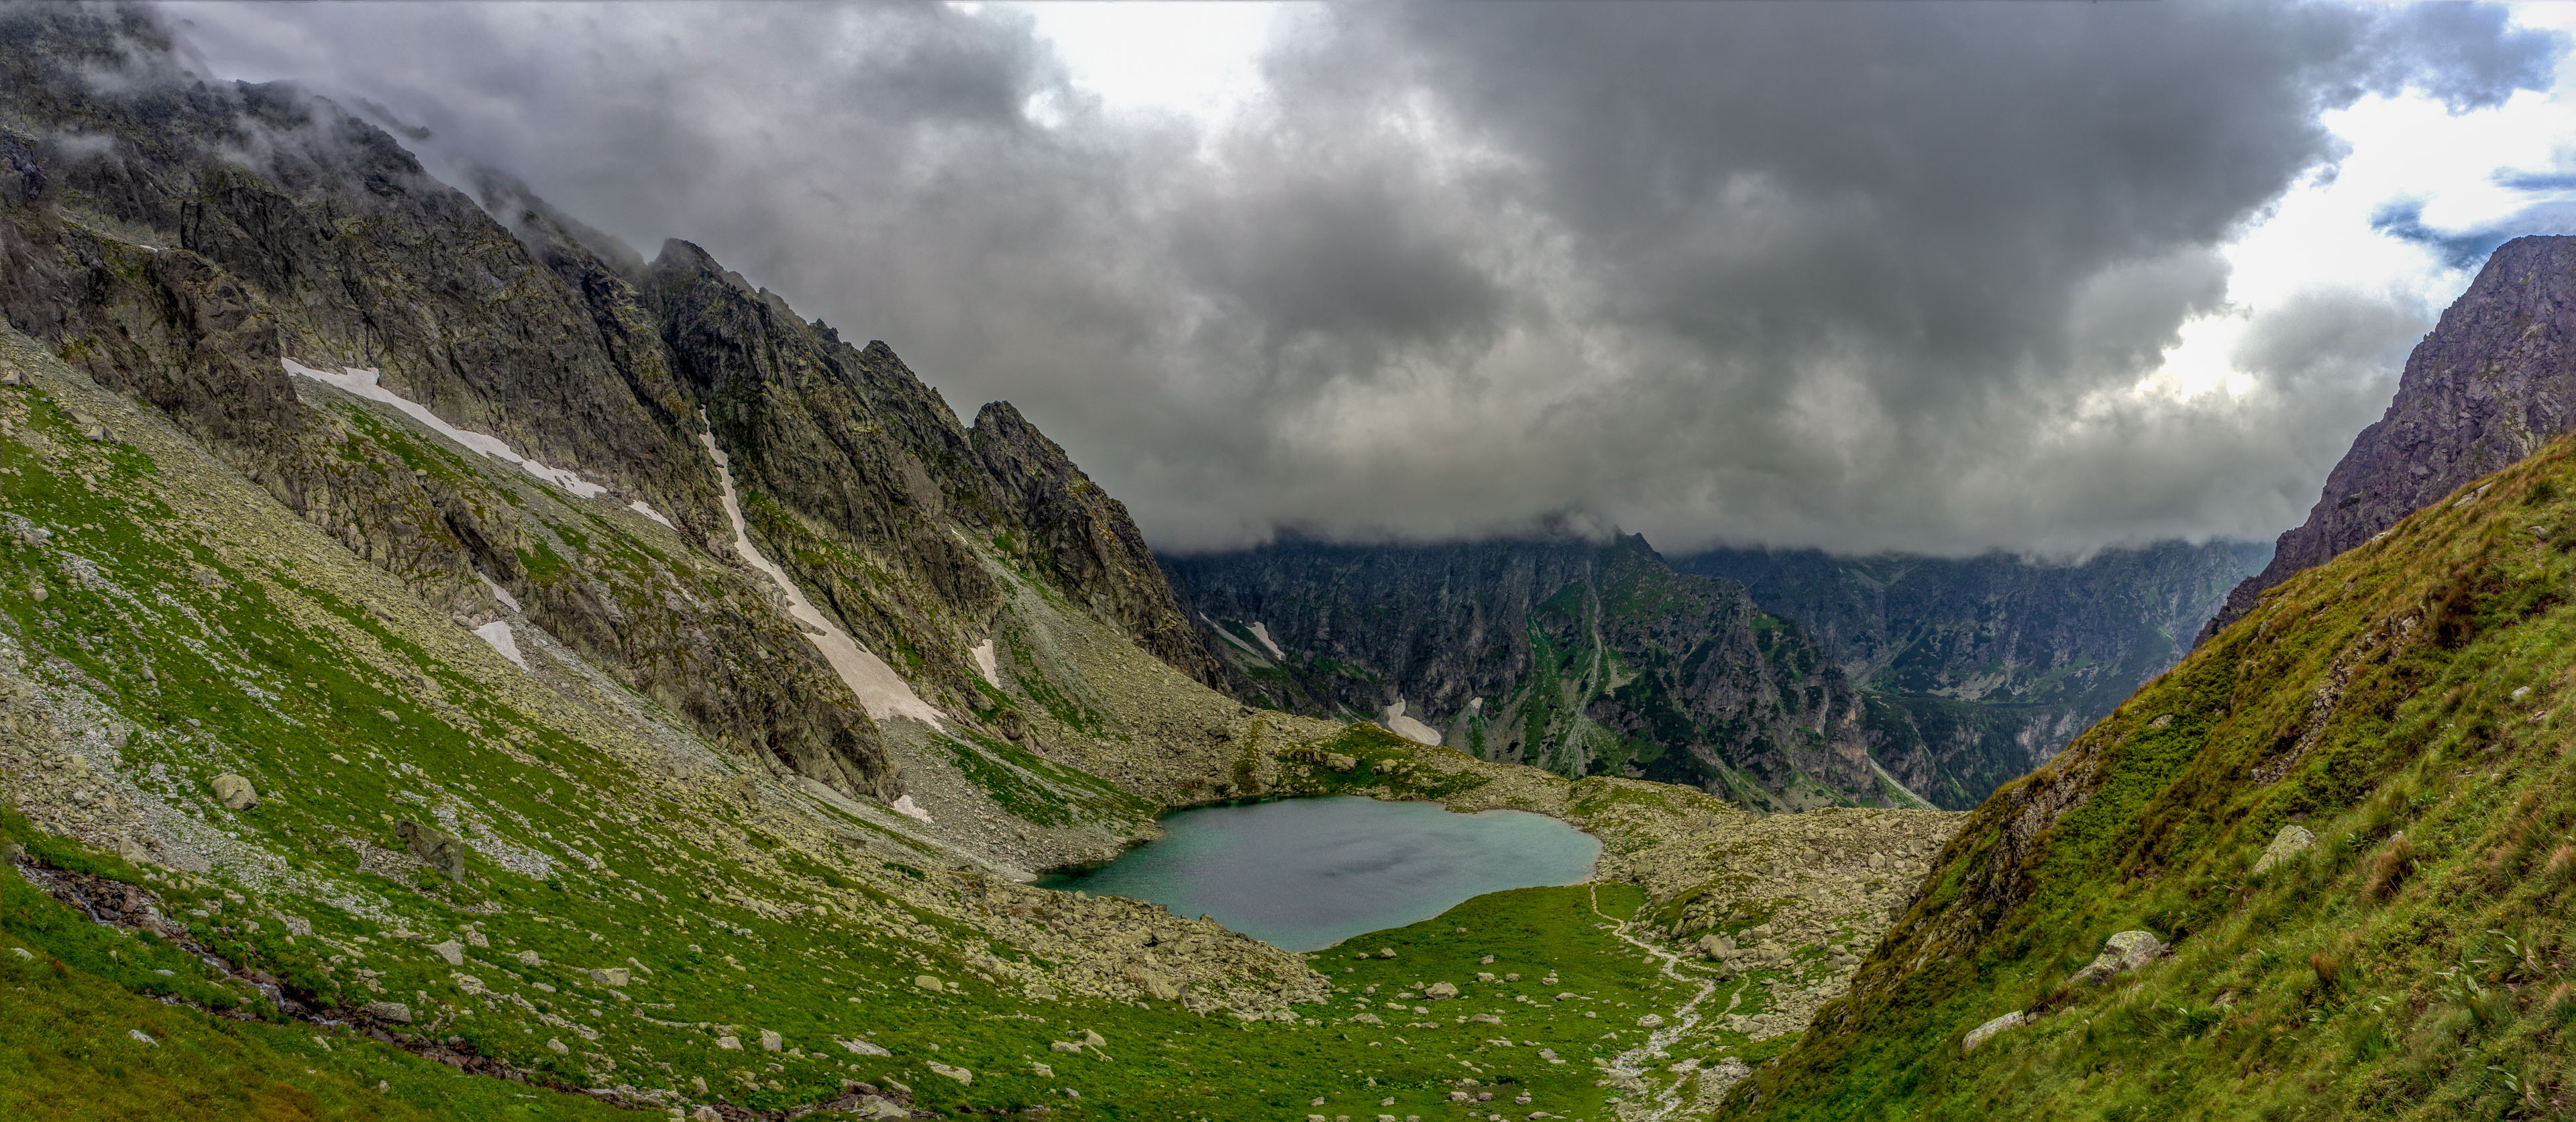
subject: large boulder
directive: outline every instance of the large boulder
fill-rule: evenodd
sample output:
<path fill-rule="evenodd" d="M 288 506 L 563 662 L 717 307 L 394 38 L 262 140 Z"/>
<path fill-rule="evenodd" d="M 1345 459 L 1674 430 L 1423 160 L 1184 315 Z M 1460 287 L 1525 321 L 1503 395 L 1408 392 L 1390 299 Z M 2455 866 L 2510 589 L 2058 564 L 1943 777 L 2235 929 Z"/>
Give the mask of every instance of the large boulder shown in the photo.
<path fill-rule="evenodd" d="M 2263 873 L 2306 850 L 2314 844 L 2314 835 L 2300 826 L 2293 824 L 2284 826 L 2269 844 L 2257 860 L 2252 871 L 2257 874 Z"/>
<path fill-rule="evenodd" d="M 240 775 L 227 773 L 216 777 L 210 784 L 219 802 L 228 809 L 236 811 L 247 810 L 257 805 L 260 800 L 253 783 Z"/>
<path fill-rule="evenodd" d="M 1154 998 L 1163 1001 L 1178 1001 L 1182 995 L 1182 987 L 1163 973 L 1141 967 L 1135 967 L 1126 972 L 1128 980 Z"/>
<path fill-rule="evenodd" d="M 464 876 L 466 848 L 462 839 L 443 830 L 405 820 L 396 822 L 395 831 L 412 855 L 454 879 L 460 879 Z"/>
<path fill-rule="evenodd" d="M 2095 960 L 2076 975 L 2078 981 L 2099 985 L 2118 975 L 2139 969 L 2167 953 L 2167 949 L 2154 934 L 2141 930 L 2119 932 L 2109 938 Z"/>
<path fill-rule="evenodd" d="M 1980 1025 L 1966 1034 L 1963 1040 L 1963 1051 L 1973 1051 L 1987 1040 L 2004 1031 L 2022 1024 L 2026 1018 L 2025 1012 L 2015 1011 L 2002 1015 Z"/>

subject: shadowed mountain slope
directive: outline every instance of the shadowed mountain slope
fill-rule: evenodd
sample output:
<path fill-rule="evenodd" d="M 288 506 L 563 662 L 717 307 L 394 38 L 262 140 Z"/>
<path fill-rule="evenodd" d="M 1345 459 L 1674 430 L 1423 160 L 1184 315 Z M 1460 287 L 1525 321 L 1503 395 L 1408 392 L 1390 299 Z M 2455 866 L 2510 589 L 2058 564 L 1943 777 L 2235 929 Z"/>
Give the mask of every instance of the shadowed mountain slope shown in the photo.
<path fill-rule="evenodd" d="M 2259 544 L 2170 542 L 2142 548 L 2106 550 L 2080 564 L 2047 564 L 2001 554 L 1961 560 L 1911 556 L 1837 557 L 1814 550 L 1719 550 L 1687 558 L 1679 568 L 1738 581 L 1764 610 L 1795 621 L 1829 651 L 1848 677 L 1873 699 L 1881 758 L 1906 755 L 1915 744 L 1951 763 L 1952 786 L 1921 792 L 1944 806 L 1971 807 L 1996 787 L 2030 771 L 2187 651 L 2192 636 L 2233 585 L 2260 566 L 2267 552 Z"/>
<path fill-rule="evenodd" d="M 650 267 L 495 174 L 481 181 L 482 203 L 434 179 L 386 133 L 288 85 L 203 84 L 176 69 L 165 32 L 141 9 L 18 9 L 0 23 L 0 230 L 0 314 L 106 385 L 157 406 L 282 501 L 461 618 L 487 618 L 508 594 L 542 627 L 721 737 L 757 747 L 841 791 L 894 797 L 902 787 L 867 714 L 852 710 L 794 627 L 655 591 L 648 576 L 524 516 L 523 508 L 413 463 L 364 432 L 300 405 L 287 366 L 370 369 L 387 391 L 580 482 L 601 507 L 652 510 L 700 558 L 729 556 L 731 535 L 703 430 L 736 455 L 754 542 L 819 591 L 823 611 L 951 710 L 988 710 L 968 652 L 993 640 L 1003 594 L 976 558 L 979 548 L 1040 575 L 1078 605 L 1205 682 L 1214 676 L 1124 510 L 1004 403 L 988 406 L 971 431 L 881 343 L 856 350 L 680 242 Z M 732 591 L 766 596 L 757 579 Z"/>
<path fill-rule="evenodd" d="M 1245 552 L 1169 558 L 1165 566 L 1242 696 L 1300 713 L 1378 720 L 1485 758 L 1527 763 L 1567 775 L 1624 774 L 1698 786 L 1760 809 L 1794 809 L 1845 802 L 1919 804 L 1911 791 L 1952 787 L 1948 760 L 1923 751 L 1872 755 L 1871 714 L 1842 672 L 1798 626 L 1758 609 L 1736 582 L 1676 572 L 1638 537 L 1603 546 L 1581 541 L 1503 541 L 1449 546 L 1387 547 L 1283 543 Z"/>

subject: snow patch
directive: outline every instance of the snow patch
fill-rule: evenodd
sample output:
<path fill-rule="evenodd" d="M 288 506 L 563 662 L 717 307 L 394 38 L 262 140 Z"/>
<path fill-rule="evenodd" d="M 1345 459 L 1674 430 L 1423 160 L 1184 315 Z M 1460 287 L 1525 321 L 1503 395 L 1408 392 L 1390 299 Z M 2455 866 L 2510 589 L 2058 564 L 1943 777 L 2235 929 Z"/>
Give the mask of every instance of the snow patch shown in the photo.
<path fill-rule="evenodd" d="M 380 386 L 380 370 L 373 368 L 345 368 L 337 374 L 307 367 L 291 359 L 280 360 L 288 373 L 328 384 L 355 396 L 390 405 L 458 444 L 487 457 L 517 466 L 532 477 L 585 499 L 605 494 L 607 489 L 567 469 L 554 468 L 520 454 L 498 437 L 453 426 L 421 405 Z"/>
<path fill-rule="evenodd" d="M 989 638 L 970 649 L 969 653 L 983 678 L 997 689 L 1001 688 L 1003 684 L 998 674 L 995 642 Z"/>
<path fill-rule="evenodd" d="M 1389 731 L 1420 744 L 1435 746 L 1443 743 L 1439 733 L 1423 722 L 1406 715 L 1407 702 L 1400 698 L 1385 708 L 1382 722 Z"/>
<path fill-rule="evenodd" d="M 503 657 L 526 671 L 530 668 L 518 648 L 510 625 L 505 621 L 496 621 L 475 629 L 473 633 L 481 638 Z"/>
<path fill-rule="evenodd" d="M 930 814 L 915 803 L 908 792 L 890 804 L 892 809 L 927 824 L 933 823 Z"/>
<path fill-rule="evenodd" d="M 496 598 L 499 602 L 514 612 L 524 612 L 522 606 L 509 591 L 478 570 L 476 574 L 478 578 Z"/>
<path fill-rule="evenodd" d="M 1263 623 L 1257 621 L 1249 624 L 1249 629 L 1275 659 L 1284 659 L 1284 652 L 1272 638 Z"/>
<path fill-rule="evenodd" d="M 671 522 L 654 508 L 640 499 L 631 502 L 627 508 L 647 518 L 668 528 L 677 529 Z"/>
<path fill-rule="evenodd" d="M 1201 617 L 1220 638 L 1230 645 L 1257 659 L 1265 658 L 1264 650 L 1245 640 L 1226 624 L 1202 613 Z M 1269 642 L 1265 629 L 1256 623 L 1251 627 L 1269 650 L 1267 657 L 1275 661 L 1285 657 L 1274 644 Z"/>
<path fill-rule="evenodd" d="M 710 432 L 699 435 L 719 468 L 723 505 L 734 534 L 733 546 L 745 562 L 777 584 L 789 602 L 789 613 L 874 719 L 883 720 L 896 716 L 910 717 L 945 733 L 943 715 L 920 697 L 885 662 L 862 647 L 815 609 L 785 572 L 760 553 L 749 540 L 725 453 L 717 447 Z M 928 821 L 917 809 L 911 812 Z"/>

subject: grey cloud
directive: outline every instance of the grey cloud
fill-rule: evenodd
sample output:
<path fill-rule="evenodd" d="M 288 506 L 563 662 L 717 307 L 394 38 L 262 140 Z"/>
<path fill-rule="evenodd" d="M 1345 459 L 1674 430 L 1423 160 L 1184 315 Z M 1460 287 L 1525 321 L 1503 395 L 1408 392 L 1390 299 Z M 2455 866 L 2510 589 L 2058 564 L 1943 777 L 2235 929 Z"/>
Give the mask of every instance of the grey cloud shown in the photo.
<path fill-rule="evenodd" d="M 958 405 L 1009 397 L 1129 504 L 1160 547 L 1239 545 L 1285 528 L 1331 537 L 1440 538 L 1615 523 L 1677 550 L 1718 541 L 1874 549 L 2074 551 L 2165 536 L 2266 535 L 2295 518 L 2345 440 L 2385 399 L 2384 334 L 2424 312 L 2330 294 L 2267 313 L 2246 350 L 2263 384 L 2226 404 L 2123 397 L 2187 316 L 2217 308 L 2226 284 L 2216 245 L 2337 151 L 2317 115 L 2369 92 L 2414 87 L 2466 107 L 2545 81 L 2559 46 L 2485 8 L 2376 9 L 2317 5 L 1374 5 L 1308 12 L 1263 65 L 1266 96 L 1224 131 L 1106 112 L 1074 88 L 1025 20 L 999 8 L 763 6 L 175 6 L 211 68 L 242 77 L 292 77 L 430 135 L 413 143 L 443 176 L 505 168 L 563 211 L 639 246 L 683 236 L 851 336 L 886 338 Z M 2303 337 L 2340 357 L 2293 361 Z"/>
<path fill-rule="evenodd" d="M 2435 322 L 2435 311 L 2408 297 L 2326 289 L 2303 292 L 2252 320 L 2232 359 L 2238 368 L 2262 374 L 2286 390 L 2308 391 L 2357 377 L 2378 377 L 2380 388 L 2393 392 L 2396 374 L 2414 341 Z"/>

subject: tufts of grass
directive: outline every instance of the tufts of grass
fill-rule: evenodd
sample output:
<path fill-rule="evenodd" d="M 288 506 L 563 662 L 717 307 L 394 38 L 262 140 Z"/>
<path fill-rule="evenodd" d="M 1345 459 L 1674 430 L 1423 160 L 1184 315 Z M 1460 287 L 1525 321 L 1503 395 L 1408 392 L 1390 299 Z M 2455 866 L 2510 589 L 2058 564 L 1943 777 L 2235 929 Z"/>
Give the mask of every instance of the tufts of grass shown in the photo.
<path fill-rule="evenodd" d="M 2564 923 L 2576 874 L 2576 760 L 2564 752 L 2576 674 L 2576 532 L 2576 444 L 2565 440 L 2404 520 L 2383 537 L 2277 586 L 2240 622 L 2144 688 L 2040 771 L 1995 793 L 1950 845 L 1906 923 L 1891 931 L 1834 1019 L 1734 1092 L 1721 1116 L 1784 1119 L 2108 1118 L 2553 1117 L 2576 1081 Z M 2107 987 L 2064 987 L 2108 933 L 2150 929 L 2176 953 Z M 2294 822 L 2315 835 L 2313 850 L 2253 881 L 2245 869 L 2272 837 Z M 1965 1054 L 1959 1037 L 2000 1012 L 2037 1009 L 2045 1014 Z"/>

